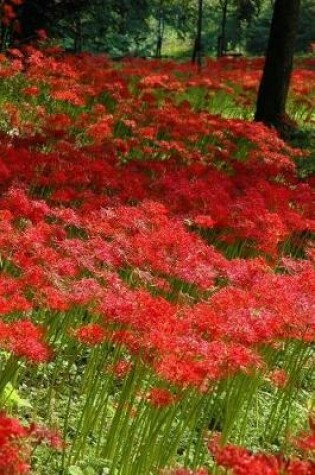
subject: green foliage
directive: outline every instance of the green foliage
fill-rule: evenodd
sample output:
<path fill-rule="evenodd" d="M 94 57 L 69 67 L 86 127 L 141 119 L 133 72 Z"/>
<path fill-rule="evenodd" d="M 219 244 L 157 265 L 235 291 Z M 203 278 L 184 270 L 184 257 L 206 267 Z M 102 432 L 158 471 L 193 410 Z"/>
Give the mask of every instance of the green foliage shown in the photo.
<path fill-rule="evenodd" d="M 15 389 L 11 383 L 8 383 L 5 388 L 4 391 L 3 399 L 7 407 L 8 406 L 15 406 L 19 408 L 32 408 L 32 405 L 28 399 L 24 398 L 21 397 L 17 389 Z"/>
<path fill-rule="evenodd" d="M 132 56 L 155 56 L 159 50 L 160 41 L 160 54 L 171 56 L 190 55 L 195 38 L 198 12 L 198 4 L 197 0 L 112 0 L 48 0 L 43 7 L 41 0 L 24 0 L 23 4 L 17 11 L 22 29 L 21 33 L 15 33 L 2 25 L 1 39 L 3 48 L 18 40 L 24 43 L 33 40 L 36 36 L 36 30 L 46 29 L 50 37 L 58 39 L 67 50 L 78 52 L 84 51 L 105 52 L 113 57 Z M 239 51 L 243 53 L 260 54 L 265 51 L 268 38 L 272 11 L 272 2 L 268 0 L 203 0 L 203 11 L 202 45 L 204 54 L 215 54 L 218 46 L 218 39 L 224 29 L 226 51 Z M 315 37 L 315 0 L 302 0 L 301 20 L 297 44 L 297 51 L 307 51 Z M 227 11 L 226 20 L 224 20 L 224 9 L 226 5 Z"/>
<path fill-rule="evenodd" d="M 266 49 L 268 39 L 268 35 L 272 16 L 272 11 L 269 4 L 265 4 L 259 15 L 253 19 L 248 29 L 246 46 L 248 51 L 253 54 L 262 54 Z M 300 18 L 300 22 L 296 45 L 296 51 L 303 52 L 309 51 L 310 44 L 315 40 L 315 4 L 314 0 L 302 0 L 302 5 Z"/>

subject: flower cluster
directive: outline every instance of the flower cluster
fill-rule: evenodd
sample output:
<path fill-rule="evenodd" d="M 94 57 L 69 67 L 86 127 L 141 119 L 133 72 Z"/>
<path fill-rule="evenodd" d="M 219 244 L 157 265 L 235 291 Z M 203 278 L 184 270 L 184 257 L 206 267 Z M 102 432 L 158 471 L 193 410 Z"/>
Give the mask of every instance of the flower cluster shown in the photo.
<path fill-rule="evenodd" d="M 28 453 L 27 446 L 24 445 L 24 441 L 28 436 L 28 431 L 16 420 L 1 412 L 0 417 L 0 470 L 3 475 L 18 475 L 27 474 L 29 471 L 29 464 L 27 463 Z"/>
<path fill-rule="evenodd" d="M 62 442 L 58 433 L 32 423 L 29 427 L 22 426 L 19 421 L 1 412 L 0 415 L 0 471 L 2 475 L 22 475 L 30 473 L 30 459 L 31 445 L 35 443 L 38 444 L 44 441 L 55 449 L 60 450 L 62 446 Z"/>
<path fill-rule="evenodd" d="M 230 444 L 221 447 L 219 441 L 215 436 L 209 444 L 209 449 L 217 464 L 229 470 L 235 475 L 243 475 L 247 474 L 252 475 L 311 475 L 315 473 L 315 465 L 314 461 L 310 459 L 288 458 L 283 455 L 275 455 L 264 453 L 253 453 L 248 449 Z"/>

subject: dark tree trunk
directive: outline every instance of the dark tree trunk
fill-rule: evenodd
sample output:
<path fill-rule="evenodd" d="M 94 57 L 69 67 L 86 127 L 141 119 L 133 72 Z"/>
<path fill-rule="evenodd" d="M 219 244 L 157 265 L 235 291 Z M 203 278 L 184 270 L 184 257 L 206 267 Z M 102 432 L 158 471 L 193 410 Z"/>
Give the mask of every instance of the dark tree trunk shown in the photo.
<path fill-rule="evenodd" d="M 198 11 L 197 26 L 196 37 L 195 39 L 193 53 L 192 58 L 192 62 L 193 64 L 197 63 L 199 67 L 200 68 L 201 68 L 202 60 L 202 33 L 203 11 L 203 0 L 198 0 Z"/>
<path fill-rule="evenodd" d="M 285 111 L 293 64 L 295 41 L 298 25 L 298 20 L 301 0 L 276 0 L 274 9 L 264 70 L 258 93 L 255 120 L 262 122 L 270 126 L 274 126 L 281 131 L 282 126 L 285 121 Z"/>
<path fill-rule="evenodd" d="M 158 22 L 157 33 L 156 54 L 156 58 L 160 59 L 162 55 L 162 50 L 164 34 L 164 29 L 165 25 L 164 20 L 164 14 L 163 5 L 161 2 L 158 14 Z"/>
<path fill-rule="evenodd" d="M 218 42 L 217 57 L 221 57 L 225 54 L 226 50 L 226 28 L 227 18 L 228 0 L 220 0 L 220 4 L 222 9 L 221 28 L 220 34 L 218 38 Z"/>
<path fill-rule="evenodd" d="M 75 19 L 74 26 L 74 49 L 75 53 L 81 53 L 82 51 L 83 45 L 82 28 L 81 17 L 79 13 L 78 15 Z"/>
<path fill-rule="evenodd" d="M 7 48 L 8 44 L 9 27 L 3 23 L 1 23 L 0 43 L 0 52 L 4 52 Z"/>

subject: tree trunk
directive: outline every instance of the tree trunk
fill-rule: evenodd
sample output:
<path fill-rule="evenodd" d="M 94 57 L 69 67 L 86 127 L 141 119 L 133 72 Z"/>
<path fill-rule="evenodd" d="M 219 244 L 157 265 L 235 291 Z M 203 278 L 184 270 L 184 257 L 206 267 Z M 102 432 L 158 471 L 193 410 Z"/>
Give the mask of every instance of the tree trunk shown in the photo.
<path fill-rule="evenodd" d="M 160 7 L 158 13 L 158 20 L 157 33 L 156 54 L 156 59 L 160 59 L 162 55 L 162 51 L 164 32 L 164 17 L 163 2 L 161 2 Z"/>
<path fill-rule="evenodd" d="M 293 64 L 295 40 L 298 27 L 298 20 L 301 0 L 276 0 L 273 15 L 268 45 L 264 70 L 258 93 L 255 120 L 260 121 L 269 126 L 274 126 L 280 130 L 285 120 L 285 111 Z"/>
<path fill-rule="evenodd" d="M 80 13 L 79 13 L 75 19 L 74 24 L 74 50 L 77 54 L 82 52 L 83 45 L 82 28 L 81 18 Z"/>
<path fill-rule="evenodd" d="M 222 10 L 221 29 L 220 34 L 218 38 L 218 46 L 217 55 L 218 57 L 222 57 L 226 51 L 226 26 L 227 18 L 228 0 L 221 0 L 220 2 Z"/>
<path fill-rule="evenodd" d="M 202 58 L 202 32 L 203 10 L 203 0 L 198 0 L 198 10 L 197 29 L 192 58 L 192 62 L 194 65 L 197 61 L 197 63 L 200 69 L 201 68 Z"/>

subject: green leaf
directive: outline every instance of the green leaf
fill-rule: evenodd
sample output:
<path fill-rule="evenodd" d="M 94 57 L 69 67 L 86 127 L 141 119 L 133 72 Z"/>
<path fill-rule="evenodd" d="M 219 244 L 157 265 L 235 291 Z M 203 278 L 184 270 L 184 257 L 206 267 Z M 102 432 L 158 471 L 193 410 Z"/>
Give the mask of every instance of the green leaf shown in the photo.
<path fill-rule="evenodd" d="M 80 467 L 76 466 L 70 466 L 68 469 L 68 475 L 85 475 L 83 471 Z"/>
<path fill-rule="evenodd" d="M 5 388 L 4 393 L 4 399 L 6 404 L 11 406 L 15 405 L 19 407 L 23 407 L 32 408 L 32 405 L 29 400 L 20 397 L 20 396 L 17 390 L 13 387 L 11 383 L 8 383 Z"/>

